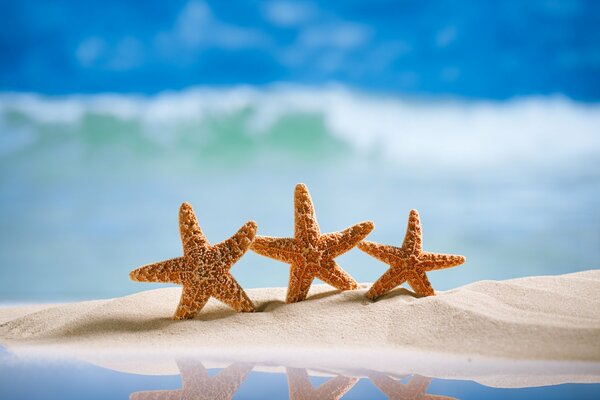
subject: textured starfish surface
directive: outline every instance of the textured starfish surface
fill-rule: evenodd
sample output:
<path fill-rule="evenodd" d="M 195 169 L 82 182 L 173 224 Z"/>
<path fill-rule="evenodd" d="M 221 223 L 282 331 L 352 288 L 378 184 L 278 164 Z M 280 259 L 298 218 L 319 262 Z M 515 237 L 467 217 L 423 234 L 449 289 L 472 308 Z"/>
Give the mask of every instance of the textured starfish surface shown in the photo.
<path fill-rule="evenodd" d="M 130 400 L 169 400 L 173 399 L 222 400 L 228 400 L 232 398 L 251 370 L 252 366 L 240 363 L 235 363 L 230 365 L 215 376 L 209 376 L 207 371 L 201 363 L 193 360 L 177 360 L 177 364 L 180 371 L 182 383 L 182 389 L 174 390 L 134 392 L 130 396 Z"/>
<path fill-rule="evenodd" d="M 239 312 L 254 312 L 253 304 L 245 292 L 230 273 L 229 269 L 248 249 L 254 238 L 257 227 L 256 223 L 252 221 L 248 222 L 232 237 L 215 245 L 210 245 L 199 226 L 194 212 L 190 204 L 184 203 L 180 206 L 179 219 L 179 224 L 184 256 L 152 264 L 146 265 L 134 270 L 129 274 L 132 280 L 144 282 L 168 282 L 183 285 L 181 300 L 174 315 L 174 319 L 189 319 L 194 317 L 208 301 L 211 296 L 223 302 Z"/>
<path fill-rule="evenodd" d="M 441 254 L 422 251 L 422 231 L 418 212 L 412 209 L 409 216 L 408 226 L 402 247 L 378 244 L 374 242 L 364 241 L 357 245 L 360 249 L 390 266 L 388 270 L 376 281 L 366 294 L 369 299 L 374 300 L 398 286 L 407 281 L 416 293 L 423 296 L 434 295 L 434 291 L 427 277 L 425 272 L 457 266 L 465 262 L 465 257 L 458 255 Z"/>
<path fill-rule="evenodd" d="M 373 383 L 377 387 L 387 396 L 389 400 L 451 400 L 456 399 L 451 397 L 429 394 L 425 392 L 431 382 L 431 378 L 414 375 L 405 385 L 396 380 L 388 376 L 381 373 L 374 373 L 369 375 L 369 378 Z"/>
<path fill-rule="evenodd" d="M 330 379 L 316 388 L 311 385 L 308 375 L 305 369 L 293 368 L 286 368 L 288 380 L 289 392 L 289 400 L 335 400 L 339 399 L 347 393 L 354 385 L 359 380 L 356 378 L 351 378 L 343 376 L 338 376 Z"/>
<path fill-rule="evenodd" d="M 356 281 L 349 275 L 335 262 L 334 258 L 350 250 L 359 242 L 371 232 L 374 226 L 372 222 L 363 222 L 339 232 L 321 234 L 315 214 L 313 203 L 307 188 L 304 184 L 297 184 L 295 191 L 295 227 L 294 238 L 280 238 L 257 236 L 251 247 L 254 252 L 290 264 L 291 268 L 286 302 L 291 303 L 304 300 L 314 279 L 318 278 L 340 290 L 349 290 L 358 288 Z"/>

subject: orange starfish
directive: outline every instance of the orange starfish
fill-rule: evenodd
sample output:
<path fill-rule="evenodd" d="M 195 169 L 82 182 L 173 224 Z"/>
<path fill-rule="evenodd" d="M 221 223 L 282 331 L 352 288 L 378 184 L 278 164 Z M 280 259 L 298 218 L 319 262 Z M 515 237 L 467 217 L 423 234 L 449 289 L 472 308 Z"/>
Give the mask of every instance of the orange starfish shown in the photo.
<path fill-rule="evenodd" d="M 316 388 L 312 387 L 307 373 L 305 369 L 293 368 L 286 368 L 288 378 L 289 396 L 289 400 L 338 400 L 350 390 L 358 380 L 357 378 L 350 378 L 341 375 L 330 379 Z"/>
<path fill-rule="evenodd" d="M 246 364 L 236 363 L 230 365 L 215 376 L 209 376 L 207 371 L 201 363 L 193 360 L 177 360 L 177 364 L 181 373 L 182 389 L 174 390 L 152 391 L 135 392 L 131 394 L 130 400 L 154 400 L 187 399 L 228 400 L 232 399 L 234 395 L 246 378 L 252 367 Z"/>
<path fill-rule="evenodd" d="M 390 266 L 388 270 L 375 282 L 366 295 L 369 299 L 374 300 L 398 286 L 407 281 L 416 293 L 425 296 L 434 295 L 434 291 L 427 277 L 425 272 L 456 266 L 465 262 L 465 256 L 433 253 L 422 251 L 422 233 L 419 215 L 416 210 L 411 210 L 406 233 L 402 247 L 398 247 L 366 241 L 357 244 L 360 249 Z"/>
<path fill-rule="evenodd" d="M 190 204 L 184 203 L 180 206 L 179 219 L 179 224 L 184 256 L 144 266 L 132 271 L 129 276 L 132 280 L 144 282 L 167 282 L 183 285 L 181 300 L 174 315 L 173 319 L 191 319 L 203 308 L 211 296 L 223 302 L 239 312 L 254 312 L 253 304 L 245 292 L 230 273 L 229 269 L 248 249 L 254 238 L 257 227 L 255 221 L 249 221 L 231 238 L 215 245 L 211 246 L 199 226 L 194 212 Z"/>
<path fill-rule="evenodd" d="M 291 303 L 304 300 L 315 277 L 341 290 L 347 290 L 359 288 L 357 282 L 341 268 L 333 259 L 351 249 L 372 231 L 374 225 L 370 221 L 360 223 L 340 232 L 321 234 L 316 218 L 313 204 L 307 188 L 304 184 L 297 184 L 295 191 L 295 231 L 294 238 L 280 238 L 257 236 L 251 247 L 253 251 L 264 256 L 291 264 L 291 268 L 286 302 Z"/>
<path fill-rule="evenodd" d="M 392 378 L 381 373 L 374 373 L 369 375 L 369 378 L 373 383 L 377 387 L 391 400 L 403 400 L 407 399 L 416 400 L 451 400 L 455 398 L 430 394 L 426 393 L 427 388 L 431 382 L 431 378 L 414 375 L 407 384 L 403 384 Z"/>

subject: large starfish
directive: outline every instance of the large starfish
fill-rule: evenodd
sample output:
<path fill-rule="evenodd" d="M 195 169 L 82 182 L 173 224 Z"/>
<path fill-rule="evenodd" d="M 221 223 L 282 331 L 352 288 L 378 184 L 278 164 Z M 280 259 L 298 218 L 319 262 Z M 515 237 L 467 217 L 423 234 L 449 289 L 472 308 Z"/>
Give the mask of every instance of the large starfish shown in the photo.
<path fill-rule="evenodd" d="M 304 184 L 297 184 L 295 191 L 295 229 L 294 238 L 280 238 L 257 236 L 251 247 L 254 252 L 290 264 L 291 268 L 286 302 L 291 303 L 300 301 L 305 299 L 315 277 L 341 290 L 349 290 L 358 288 L 356 281 L 341 268 L 333 259 L 351 249 L 372 231 L 374 225 L 370 221 L 357 224 L 340 232 L 321 234 L 316 218 L 313 204 L 307 188 Z"/>
<path fill-rule="evenodd" d="M 434 295 L 434 291 L 426 275 L 427 271 L 442 269 L 459 265 L 465 262 L 465 256 L 426 252 L 422 250 L 422 231 L 418 212 L 411 209 L 406 233 L 402 247 L 398 247 L 366 241 L 357 244 L 360 249 L 390 266 L 388 270 L 375 282 L 366 295 L 369 299 L 374 300 L 398 286 L 407 281 L 416 293 L 423 296 Z"/>
<path fill-rule="evenodd" d="M 426 391 L 432 379 L 416 375 L 411 378 L 408 383 L 404 384 L 388 376 L 381 373 L 373 373 L 368 376 L 372 383 L 381 390 L 388 398 L 390 400 L 451 400 L 456 398 L 429 394 Z"/>
<path fill-rule="evenodd" d="M 357 378 L 351 378 L 340 375 L 330 379 L 316 388 L 312 386 L 307 373 L 305 369 L 293 368 L 286 368 L 289 390 L 289 400 L 337 400 L 341 398 L 351 389 L 358 380 Z"/>
<path fill-rule="evenodd" d="M 180 371 L 182 383 L 182 389 L 174 390 L 152 391 L 135 392 L 130 395 L 130 400 L 176 400 L 184 399 L 231 400 L 252 369 L 252 366 L 240 363 L 235 363 L 230 365 L 215 376 L 209 376 L 207 371 L 201 363 L 193 360 L 182 360 L 180 359 L 176 361 Z"/>
<path fill-rule="evenodd" d="M 208 242 L 199 225 L 191 205 L 187 203 L 183 203 L 180 208 L 179 217 L 179 224 L 184 256 L 144 266 L 134 270 L 129 274 L 132 280 L 144 282 L 167 282 L 183 285 L 182 296 L 173 318 L 178 319 L 191 319 L 203 308 L 211 296 L 223 302 L 239 312 L 254 312 L 253 304 L 245 292 L 230 273 L 229 269 L 248 249 L 254 238 L 257 226 L 254 221 L 247 222 L 237 233 L 227 240 L 213 246 Z"/>

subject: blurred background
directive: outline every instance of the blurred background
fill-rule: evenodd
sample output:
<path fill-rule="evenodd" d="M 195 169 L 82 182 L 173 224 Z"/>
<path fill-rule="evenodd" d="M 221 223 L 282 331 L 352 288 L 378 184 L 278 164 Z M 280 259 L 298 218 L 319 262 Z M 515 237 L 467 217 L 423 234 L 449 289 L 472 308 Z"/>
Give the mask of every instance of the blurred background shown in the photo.
<path fill-rule="evenodd" d="M 140 265 L 181 255 L 177 218 L 180 202 L 191 202 L 210 241 L 223 241 L 250 218 L 258 222 L 260 235 L 290 236 L 293 229 L 293 190 L 296 183 L 305 181 L 312 193 L 322 232 L 336 231 L 368 218 L 377 224 L 370 240 L 401 245 L 410 208 L 421 211 L 425 250 L 467 255 L 464 266 L 429 274 L 433 285 L 441 291 L 481 279 L 500 279 L 539 274 L 559 274 L 600 267 L 600 3 L 592 0 L 402 1 L 116 1 L 0 1 L 0 302 L 59 301 L 117 296 L 160 286 L 129 282 L 128 271 Z M 249 253 L 231 271 L 244 287 L 287 286 L 289 266 Z M 339 264 L 360 281 L 374 281 L 387 267 L 356 249 L 338 258 Z"/>

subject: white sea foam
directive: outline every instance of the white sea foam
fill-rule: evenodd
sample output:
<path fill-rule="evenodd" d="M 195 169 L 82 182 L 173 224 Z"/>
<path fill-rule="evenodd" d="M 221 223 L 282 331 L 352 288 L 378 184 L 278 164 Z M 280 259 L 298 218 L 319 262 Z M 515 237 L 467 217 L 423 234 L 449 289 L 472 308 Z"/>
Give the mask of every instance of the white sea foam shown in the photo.
<path fill-rule="evenodd" d="M 365 153 L 377 151 L 391 160 L 420 163 L 457 163 L 464 166 L 503 165 L 513 163 L 552 164 L 600 158 L 600 105 L 578 103 L 560 96 L 519 98 L 503 102 L 483 101 L 414 99 L 368 95 L 334 85 L 319 89 L 284 85 L 265 88 L 237 87 L 226 89 L 195 88 L 180 92 L 167 92 L 150 97 L 112 94 L 51 97 L 34 94 L 10 93 L 0 94 L 0 118 L 1 134 L 6 137 L 10 125 L 6 121 L 7 112 L 17 112 L 39 124 L 78 124 L 86 114 L 108 115 L 120 119 L 138 121 L 149 135 L 167 143 L 175 126 L 201 124 L 209 118 L 226 118 L 234 113 L 248 110 L 250 114 L 246 127 L 248 135 L 261 135 L 285 115 L 320 115 L 329 133 Z"/>

